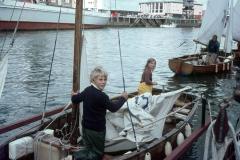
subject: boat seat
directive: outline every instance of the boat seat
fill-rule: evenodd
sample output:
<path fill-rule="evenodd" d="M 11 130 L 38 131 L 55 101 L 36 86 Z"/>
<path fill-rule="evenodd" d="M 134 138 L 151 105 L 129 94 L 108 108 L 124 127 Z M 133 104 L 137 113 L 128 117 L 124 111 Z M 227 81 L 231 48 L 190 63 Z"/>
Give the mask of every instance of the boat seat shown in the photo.
<path fill-rule="evenodd" d="M 178 113 L 176 113 L 175 112 L 174 117 L 181 120 L 185 120 L 187 117 L 188 116 Z"/>
<path fill-rule="evenodd" d="M 178 106 L 184 106 L 186 103 L 182 101 L 178 100 L 176 100 L 175 105 Z"/>
<path fill-rule="evenodd" d="M 180 108 L 181 107 L 177 107 L 173 109 L 173 111 L 180 110 L 176 113 L 182 113 L 180 114 L 188 115 L 190 113 L 190 109 L 182 108 L 184 109 L 179 110 Z"/>

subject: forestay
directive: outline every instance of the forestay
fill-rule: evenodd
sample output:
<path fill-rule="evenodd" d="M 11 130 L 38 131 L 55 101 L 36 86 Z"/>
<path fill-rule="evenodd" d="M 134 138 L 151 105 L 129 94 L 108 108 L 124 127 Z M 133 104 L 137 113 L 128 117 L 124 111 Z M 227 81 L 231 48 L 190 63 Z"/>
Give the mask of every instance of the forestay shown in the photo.
<path fill-rule="evenodd" d="M 0 99 L 1 97 L 1 96 L 4 86 L 7 73 L 8 61 L 8 54 L 4 55 L 2 55 L 2 58 L 0 54 Z"/>
<path fill-rule="evenodd" d="M 238 0 L 236 4 L 233 9 L 233 39 L 240 42 L 240 17 L 239 19 L 240 15 L 240 0 Z"/>
<path fill-rule="evenodd" d="M 166 116 L 172 108 L 174 104 L 182 92 L 190 88 L 191 87 L 185 87 L 185 88 L 171 92 L 163 93 L 159 95 L 151 95 L 150 93 L 146 93 L 132 98 L 128 100 L 129 111 L 126 102 L 123 106 L 119 111 L 115 113 L 107 112 L 106 119 L 106 125 L 107 129 L 106 136 L 106 140 L 121 139 L 127 139 L 133 142 L 135 141 L 134 135 L 130 119 L 129 110 L 132 115 L 133 124 L 135 128 L 137 142 L 147 142 L 153 140 L 154 138 L 158 138 L 162 137 L 162 134 L 166 117 Z"/>

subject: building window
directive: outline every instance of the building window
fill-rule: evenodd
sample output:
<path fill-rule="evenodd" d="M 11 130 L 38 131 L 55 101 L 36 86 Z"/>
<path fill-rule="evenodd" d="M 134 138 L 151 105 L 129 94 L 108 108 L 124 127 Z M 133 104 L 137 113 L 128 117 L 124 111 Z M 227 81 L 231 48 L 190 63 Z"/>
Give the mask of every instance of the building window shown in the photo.
<path fill-rule="evenodd" d="M 154 14 L 154 3 L 151 3 L 152 14 L 153 12 Z"/>
<path fill-rule="evenodd" d="M 158 14 L 159 8 L 158 10 L 159 3 L 156 3 L 156 11 Z"/>
<path fill-rule="evenodd" d="M 160 3 L 160 10 L 164 9 L 163 8 L 163 3 Z"/>

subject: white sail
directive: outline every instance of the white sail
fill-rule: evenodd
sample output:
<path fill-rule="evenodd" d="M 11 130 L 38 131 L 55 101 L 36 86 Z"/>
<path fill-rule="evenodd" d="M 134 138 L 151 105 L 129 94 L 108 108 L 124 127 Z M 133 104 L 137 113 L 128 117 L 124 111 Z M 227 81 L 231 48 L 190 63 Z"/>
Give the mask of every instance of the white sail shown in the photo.
<path fill-rule="evenodd" d="M 236 4 L 233 9 L 233 39 L 237 41 L 240 41 L 240 17 L 239 19 L 240 15 L 240 0 L 238 0 Z"/>
<path fill-rule="evenodd" d="M 203 44 L 207 45 L 209 41 L 212 37 L 213 35 L 217 35 L 218 37 L 222 37 L 223 32 L 225 27 L 226 27 L 226 14 L 229 7 L 228 2 L 230 1 L 228 0 L 218 0 L 220 1 L 212 0 L 208 0 L 207 8 L 205 12 L 200 30 L 197 36 L 196 41 L 197 41 Z M 218 38 L 219 42 L 221 38 Z"/>
<path fill-rule="evenodd" d="M 8 54 L 6 55 L 5 55 L 2 57 L 0 57 L 0 97 L 1 99 L 1 95 L 4 87 L 6 75 L 7 75 L 8 58 Z"/>
<path fill-rule="evenodd" d="M 163 93 L 159 95 L 152 95 L 149 93 L 145 93 L 141 95 L 128 99 L 128 103 L 125 103 L 118 111 L 114 113 L 110 112 L 107 112 L 106 117 L 106 128 L 107 126 L 106 135 L 106 140 L 121 139 L 127 139 L 133 142 L 135 142 L 134 134 L 132 130 L 132 123 L 134 124 L 135 130 L 136 138 L 138 142 L 149 142 L 155 138 L 159 138 L 158 139 L 162 137 L 165 120 L 167 115 L 172 108 L 177 99 L 181 93 L 191 88 L 187 86 L 185 88 L 170 92 Z M 129 110 L 131 112 L 132 122 L 129 114 Z"/>
<path fill-rule="evenodd" d="M 84 36 L 83 37 L 82 49 L 81 62 L 80 78 L 80 91 L 83 91 L 86 87 L 90 85 L 90 80 L 88 72 L 87 57 L 86 44 L 86 40 Z"/>

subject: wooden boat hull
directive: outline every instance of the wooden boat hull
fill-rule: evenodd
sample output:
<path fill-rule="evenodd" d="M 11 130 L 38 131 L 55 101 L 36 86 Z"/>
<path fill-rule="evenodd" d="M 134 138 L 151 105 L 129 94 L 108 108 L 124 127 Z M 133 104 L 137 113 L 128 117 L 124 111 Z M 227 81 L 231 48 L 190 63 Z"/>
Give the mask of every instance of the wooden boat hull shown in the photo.
<path fill-rule="evenodd" d="M 187 116 L 187 117 L 183 122 L 178 119 L 173 119 L 174 121 L 168 124 L 164 129 L 163 136 L 159 139 L 153 140 L 152 142 L 146 143 L 140 147 L 140 151 L 132 151 L 132 153 L 112 156 L 107 156 L 111 159 L 134 160 L 144 159 L 146 153 L 150 153 L 153 160 L 154 159 L 163 159 L 165 156 L 164 151 L 164 147 L 166 142 L 170 142 L 173 148 L 177 147 L 176 138 L 179 132 L 184 133 L 185 125 L 190 122 L 197 108 L 197 103 L 193 104 L 189 104 L 189 106 L 185 107 L 190 109 L 190 111 Z M 28 125 L 31 127 L 26 128 L 21 132 L 7 139 L 0 143 L 0 156 L 1 154 L 0 160 L 4 159 L 8 159 L 8 144 L 12 141 L 25 136 L 33 135 L 37 132 L 45 128 L 51 121 L 51 119 L 47 121 L 42 125 L 38 125 L 41 119 L 41 114 L 35 116 L 21 120 L 15 123 L 5 126 L 0 127 L 0 135 L 7 133 L 12 130 L 17 130 Z M 61 115 L 51 124 L 49 128 L 53 129 L 62 128 L 68 121 L 70 125 L 71 117 L 71 105 L 69 105 L 66 111 Z M 192 102 L 198 97 L 188 94 L 182 93 L 178 100 L 181 101 L 187 99 L 187 102 Z M 46 117 L 56 116 L 56 114 L 61 113 L 64 107 L 60 107 L 62 108 L 55 109 L 46 113 Z M 152 94 L 158 94 L 162 91 L 158 89 L 154 89 Z M 33 159 L 33 154 L 24 157 L 23 159 Z M 133 92 L 135 93 L 130 94 L 130 97 L 136 95 L 138 92 Z M 175 103 L 174 107 L 179 107 L 180 105 L 179 103 Z M 59 135 L 55 132 L 54 136 L 58 137 Z"/>
<path fill-rule="evenodd" d="M 224 62 L 224 58 L 219 56 L 220 62 L 221 63 L 209 65 L 202 65 L 197 63 L 198 58 L 203 56 L 205 54 L 196 54 L 194 55 L 188 55 L 180 57 L 169 59 L 168 65 L 169 63 L 169 68 L 175 73 L 180 75 L 184 75 L 203 74 L 215 74 L 227 72 L 231 71 L 231 66 L 232 68 L 233 61 L 231 60 Z M 191 63 L 194 62 L 196 63 Z"/>

